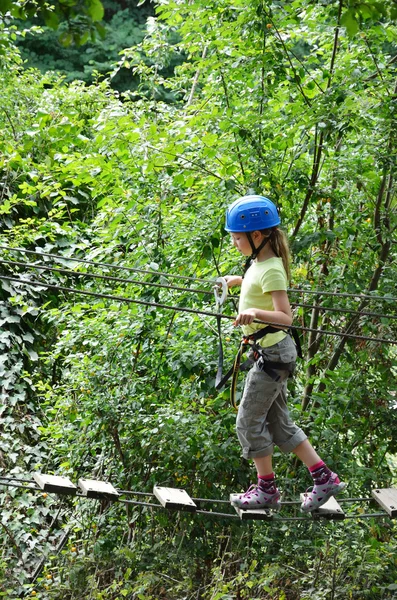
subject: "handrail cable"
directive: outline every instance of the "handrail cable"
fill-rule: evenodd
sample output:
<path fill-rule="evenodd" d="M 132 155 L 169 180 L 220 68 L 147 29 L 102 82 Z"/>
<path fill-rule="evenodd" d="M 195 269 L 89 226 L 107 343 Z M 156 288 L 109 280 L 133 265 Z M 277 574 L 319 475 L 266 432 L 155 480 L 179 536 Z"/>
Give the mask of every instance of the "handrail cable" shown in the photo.
<path fill-rule="evenodd" d="M 154 270 L 148 270 L 135 268 L 107 263 L 103 263 L 89 260 L 59 255 L 26 249 L 18 247 L 12 247 L 0 245 L 0 249 L 44 256 L 68 261 L 75 262 L 113 269 L 126 270 L 132 272 L 154 275 L 159 275 L 167 277 L 190 280 L 208 284 L 209 280 L 200 278 L 181 275 L 162 272 Z M 382 296 L 358 293 L 331 292 L 318 290 L 307 290 L 299 288 L 288 288 L 288 292 L 303 294 L 311 294 L 327 296 L 346 297 L 383 301 L 397 301 L 397 297 L 387 296 Z"/>
<path fill-rule="evenodd" d="M 300 307 L 304 308 L 315 309 L 326 312 L 334 312 L 351 314 L 355 316 L 359 315 L 390 319 L 397 319 L 397 315 L 391 315 L 368 311 L 357 311 L 353 309 L 338 307 L 327 307 L 319 305 L 314 305 L 303 303 L 291 302 L 291 307 Z"/>
<path fill-rule="evenodd" d="M 39 269 L 57 273 L 65 274 L 80 277 L 94 278 L 123 283 L 136 284 L 146 286 L 190 292 L 196 293 L 213 295 L 213 291 L 191 288 L 187 288 L 166 284 L 122 278 L 111 276 L 94 273 L 85 272 L 53 267 L 45 265 L 39 265 L 31 263 L 16 261 L 6 261 L 0 259 L 0 264 L 14 265 L 26 267 L 29 269 Z"/>
<path fill-rule="evenodd" d="M 109 263 L 105 263 L 77 258 L 36 251 L 24 249 L 19 247 L 15 248 L 0 245 L 0 249 L 11 251 L 16 251 L 29 254 L 33 254 L 41 256 L 51 257 L 52 258 L 92 265 L 98 267 L 103 267 L 112 269 L 123 270 L 136 273 L 141 273 L 153 275 L 159 275 L 167 277 L 196 281 L 204 283 L 208 283 L 208 280 L 199 278 L 175 274 L 171 274 L 154 270 L 149 270 L 141 269 L 119 265 L 114 265 Z"/>
<path fill-rule="evenodd" d="M 155 302 L 152 302 L 100 293 L 49 284 L 45 282 L 27 280 L 15 277 L 0 275 L 0 280 L 13 281 L 28 286 L 30 285 L 89 296 L 129 303 L 160 308 L 177 311 L 226 319 L 234 321 L 236 317 L 214 312 L 184 307 L 177 307 Z M 351 334 L 311 328 L 291 324 L 288 328 L 302 331 L 315 332 L 324 335 L 329 335 L 344 338 L 397 345 L 397 340 Z M 282 328 L 288 327 L 284 324 L 255 320 L 254 322 Z"/>
<path fill-rule="evenodd" d="M 332 292 L 317 290 L 308 290 L 300 288 L 289 288 L 288 291 L 303 294 L 311 294 L 320 296 L 341 297 L 345 297 L 363 299 L 382 301 L 397 301 L 397 297 L 387 296 L 382 296 L 359 293 Z"/>
<path fill-rule="evenodd" d="M 80 277 L 96 278 L 97 279 L 153 287 L 164 289 L 171 289 L 179 291 L 190 292 L 209 295 L 213 296 L 213 291 L 201 289 L 181 287 L 168 284 L 157 283 L 117 277 L 99 274 L 52 267 L 47 265 L 43 265 L 18 261 L 9 261 L 0 259 L 0 264 L 25 267 L 29 269 L 38 269 L 46 271 Z M 291 302 L 291 307 L 299 307 L 313 309 L 317 309 L 324 312 L 347 313 L 354 315 L 360 315 L 391 319 L 397 319 L 397 315 L 392 315 L 366 311 L 357 311 L 353 309 L 338 307 L 327 307 L 319 305 L 314 305 L 302 303 Z M 234 296 L 229 296 L 227 300 L 233 300 Z"/>

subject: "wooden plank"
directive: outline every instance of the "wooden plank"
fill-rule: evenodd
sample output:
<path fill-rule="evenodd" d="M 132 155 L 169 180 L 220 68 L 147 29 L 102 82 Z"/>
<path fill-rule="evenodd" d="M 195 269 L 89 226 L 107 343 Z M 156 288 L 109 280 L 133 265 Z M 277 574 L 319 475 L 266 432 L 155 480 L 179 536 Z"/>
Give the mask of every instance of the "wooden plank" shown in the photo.
<path fill-rule="evenodd" d="M 378 489 L 372 490 L 372 496 L 378 503 L 387 513 L 391 518 L 397 518 L 397 488 L 385 488 L 383 489 Z"/>
<path fill-rule="evenodd" d="M 77 491 L 77 488 L 72 482 L 69 478 L 54 475 L 50 475 L 39 473 L 34 473 L 33 477 L 36 482 L 42 490 L 51 493 L 55 493 L 65 495 L 76 495 Z"/>
<path fill-rule="evenodd" d="M 187 493 L 185 490 L 173 488 L 154 486 L 153 493 L 163 507 L 173 510 L 182 510 L 191 512 L 195 512 L 197 510 L 197 506 Z"/>
<path fill-rule="evenodd" d="M 343 510 L 335 498 L 336 497 L 331 496 L 326 503 L 321 506 L 317 509 L 309 513 L 314 518 L 325 518 L 331 520 L 341 520 L 345 519 L 345 514 Z M 303 503 L 307 495 L 306 493 L 300 494 L 300 498 Z"/>
<path fill-rule="evenodd" d="M 235 494 L 231 493 L 229 497 L 231 503 L 234 508 L 239 516 L 241 520 L 273 520 L 273 511 L 267 508 L 255 509 L 242 509 L 238 507 L 233 504 L 234 499 L 241 495 L 239 494 Z"/>
<path fill-rule="evenodd" d="M 118 500 L 119 494 L 115 488 L 110 483 L 96 480 L 89 479 L 85 479 L 81 478 L 78 482 L 78 485 L 83 495 L 89 498 L 101 499 L 114 500 Z"/>

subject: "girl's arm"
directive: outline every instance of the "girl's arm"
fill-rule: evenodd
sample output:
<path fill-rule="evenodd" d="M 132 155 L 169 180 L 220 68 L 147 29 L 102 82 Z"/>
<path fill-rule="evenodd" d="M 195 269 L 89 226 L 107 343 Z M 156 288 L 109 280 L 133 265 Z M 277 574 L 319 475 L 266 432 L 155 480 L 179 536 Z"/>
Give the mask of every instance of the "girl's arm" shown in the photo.
<path fill-rule="evenodd" d="M 231 275 L 233 276 L 225 276 L 224 278 L 226 281 L 229 289 L 235 286 L 241 286 L 243 278 L 241 276 L 235 275 Z"/>
<path fill-rule="evenodd" d="M 290 326 L 293 320 L 292 313 L 288 297 L 287 292 L 282 290 L 271 292 L 274 309 L 273 311 L 269 311 L 253 308 L 248 309 L 240 313 L 237 317 L 234 323 L 235 326 L 242 325 L 250 325 L 255 319 L 267 322 L 281 324 L 285 326 Z"/>

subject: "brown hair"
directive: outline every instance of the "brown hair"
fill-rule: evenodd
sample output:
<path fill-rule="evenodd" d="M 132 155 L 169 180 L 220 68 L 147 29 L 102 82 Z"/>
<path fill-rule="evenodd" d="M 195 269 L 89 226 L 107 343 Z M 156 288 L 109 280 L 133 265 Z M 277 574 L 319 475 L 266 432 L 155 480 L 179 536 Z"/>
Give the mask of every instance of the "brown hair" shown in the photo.
<path fill-rule="evenodd" d="M 269 243 L 272 249 L 276 256 L 282 258 L 283 265 L 286 272 L 287 278 L 290 282 L 290 262 L 291 258 L 288 241 L 286 236 L 284 232 L 276 226 L 270 229 L 263 230 L 260 232 L 269 238 Z"/>

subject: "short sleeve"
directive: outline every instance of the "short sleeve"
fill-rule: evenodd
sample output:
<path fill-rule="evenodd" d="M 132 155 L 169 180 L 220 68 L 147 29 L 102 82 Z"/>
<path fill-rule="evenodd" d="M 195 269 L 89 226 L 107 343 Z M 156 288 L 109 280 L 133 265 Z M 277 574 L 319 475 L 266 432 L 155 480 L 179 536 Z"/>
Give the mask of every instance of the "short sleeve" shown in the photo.
<path fill-rule="evenodd" d="M 287 291 L 287 280 L 285 272 L 283 268 L 271 268 L 262 273 L 260 280 L 260 285 L 263 293 L 267 293 L 275 291 Z"/>

